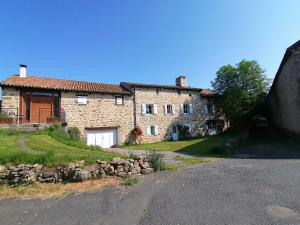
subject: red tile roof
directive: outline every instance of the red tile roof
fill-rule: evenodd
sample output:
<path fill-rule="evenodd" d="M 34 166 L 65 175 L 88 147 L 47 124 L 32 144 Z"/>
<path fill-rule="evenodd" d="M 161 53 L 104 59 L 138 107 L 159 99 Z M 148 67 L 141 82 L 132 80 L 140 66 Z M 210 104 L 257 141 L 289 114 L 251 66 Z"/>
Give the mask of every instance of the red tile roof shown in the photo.
<path fill-rule="evenodd" d="M 5 80 L 1 83 L 1 86 L 19 87 L 26 88 L 35 88 L 46 89 L 57 90 L 74 91 L 91 92 L 106 93 L 127 94 L 131 94 L 131 92 L 124 88 L 119 85 L 111 84 L 107 84 L 92 82 L 87 82 L 72 80 L 68 80 L 52 78 L 38 77 L 32 76 L 28 76 L 24 78 L 18 76 L 18 75 L 14 75 L 9 78 Z"/>
<path fill-rule="evenodd" d="M 170 89 L 185 90 L 198 91 L 204 96 L 212 96 L 214 95 L 212 91 L 208 89 L 197 88 L 193 87 L 185 86 L 187 87 L 182 86 L 170 85 L 165 85 L 151 84 L 139 83 L 125 82 L 121 82 L 121 86 L 129 87 L 138 87 L 155 88 L 161 88 Z"/>

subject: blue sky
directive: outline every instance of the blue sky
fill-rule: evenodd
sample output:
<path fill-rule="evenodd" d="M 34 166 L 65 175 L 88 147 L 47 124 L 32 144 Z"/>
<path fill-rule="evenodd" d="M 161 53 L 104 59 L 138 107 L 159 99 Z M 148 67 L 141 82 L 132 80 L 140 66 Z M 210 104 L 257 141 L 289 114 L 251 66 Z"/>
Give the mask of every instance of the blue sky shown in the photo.
<path fill-rule="evenodd" d="M 189 85 L 200 87 L 210 87 L 210 81 L 214 79 L 217 69 L 224 64 L 235 64 L 243 59 L 256 60 L 265 68 L 268 77 L 274 77 L 285 50 L 290 45 L 300 38 L 300 0 L 275 0 L 230 0 L 226 1 L 174 0 L 112 0 L 66 1 L 62 0 L 24 1 L 11 0 L 1 2 L 0 17 L 0 81 L 14 73 L 18 73 L 18 64 L 27 64 L 29 74 L 34 75 L 110 83 L 117 83 L 125 81 L 172 84 L 177 75 L 186 75 L 189 80 Z"/>

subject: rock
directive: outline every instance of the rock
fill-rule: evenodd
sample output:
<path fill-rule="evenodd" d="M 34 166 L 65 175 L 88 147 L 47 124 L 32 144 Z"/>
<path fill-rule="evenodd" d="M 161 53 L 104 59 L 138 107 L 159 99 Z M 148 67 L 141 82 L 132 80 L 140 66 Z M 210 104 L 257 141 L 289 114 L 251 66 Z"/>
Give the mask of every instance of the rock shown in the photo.
<path fill-rule="evenodd" d="M 153 173 L 153 169 L 151 168 L 146 168 L 148 169 L 143 169 L 141 170 L 143 175 L 147 175 L 148 174 Z"/>
<path fill-rule="evenodd" d="M 91 173 L 88 171 L 81 169 L 83 170 L 79 170 L 75 172 L 73 179 L 73 181 L 78 181 L 76 182 L 81 181 L 79 182 L 85 181 L 91 178 Z"/>
<path fill-rule="evenodd" d="M 111 163 L 115 164 L 119 162 L 121 159 L 120 157 L 114 157 L 113 159 L 112 157 Z"/>
<path fill-rule="evenodd" d="M 145 162 L 141 165 L 139 166 L 143 169 L 145 169 L 149 168 L 149 163 L 147 162 Z"/>

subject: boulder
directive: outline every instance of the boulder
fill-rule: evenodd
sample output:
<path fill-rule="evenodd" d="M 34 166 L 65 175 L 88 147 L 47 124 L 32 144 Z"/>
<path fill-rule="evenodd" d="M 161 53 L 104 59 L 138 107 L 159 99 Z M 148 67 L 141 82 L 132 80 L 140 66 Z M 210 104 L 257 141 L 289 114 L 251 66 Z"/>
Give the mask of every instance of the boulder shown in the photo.
<path fill-rule="evenodd" d="M 141 171 L 143 175 L 147 175 L 148 174 L 153 173 L 153 169 L 152 168 L 148 168 L 146 169 L 142 169 Z"/>

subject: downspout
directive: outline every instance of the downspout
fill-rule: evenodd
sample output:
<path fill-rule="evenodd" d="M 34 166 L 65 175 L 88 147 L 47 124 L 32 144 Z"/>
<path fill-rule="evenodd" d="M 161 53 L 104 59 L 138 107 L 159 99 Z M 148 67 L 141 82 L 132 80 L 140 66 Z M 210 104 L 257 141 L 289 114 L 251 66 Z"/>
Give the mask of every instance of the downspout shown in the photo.
<path fill-rule="evenodd" d="M 135 88 L 134 86 L 133 95 L 133 111 L 134 123 L 134 127 L 137 127 L 137 121 L 136 114 L 137 116 L 136 109 L 136 93 Z"/>

